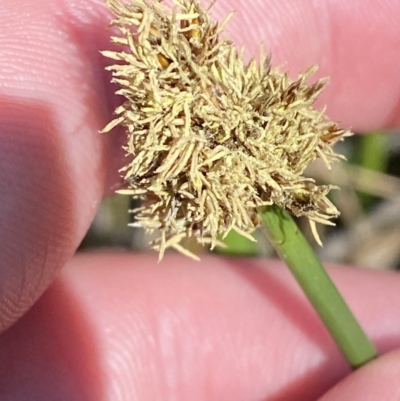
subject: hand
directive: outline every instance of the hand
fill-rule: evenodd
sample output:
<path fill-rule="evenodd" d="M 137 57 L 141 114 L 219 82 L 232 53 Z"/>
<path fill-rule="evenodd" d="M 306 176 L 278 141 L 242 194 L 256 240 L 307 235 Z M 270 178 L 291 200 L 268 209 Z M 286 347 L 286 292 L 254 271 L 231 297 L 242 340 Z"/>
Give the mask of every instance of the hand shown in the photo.
<path fill-rule="evenodd" d="M 117 134 L 101 135 L 97 133 L 109 120 L 116 101 L 104 67 L 107 61 L 98 52 L 109 47 L 109 30 L 105 29 L 110 17 L 101 0 L 22 0 L 15 2 L 0 0 L 2 31 L 0 35 L 0 245 L 0 328 L 5 331 L 0 339 L 0 399 L 5 400 L 267 400 L 315 400 L 351 372 L 286 269 L 280 263 L 208 257 L 198 264 L 173 254 L 157 265 L 155 255 L 96 254 L 71 257 L 86 231 L 102 197 L 118 179 L 117 170 L 121 152 Z M 249 55 L 255 54 L 258 42 L 263 40 L 267 49 L 271 48 L 274 64 L 285 64 L 295 73 L 314 64 L 320 64 L 319 76 L 331 75 L 331 82 L 321 102 L 328 104 L 329 116 L 358 131 L 400 125 L 400 81 L 399 2 L 392 0 L 377 2 L 362 0 L 328 2 L 267 0 L 233 4 L 221 1 L 215 5 L 214 14 L 221 16 L 233 9 L 239 10 L 228 28 L 236 44 L 246 43 Z M 400 347 L 398 310 L 400 277 L 396 274 L 343 269 L 332 269 L 332 277 L 382 353 Z M 392 352 L 349 376 L 322 400 L 372 400 L 393 399 L 398 395 L 399 351 Z M 53 285 L 25 316 L 19 319 L 54 280 Z"/>

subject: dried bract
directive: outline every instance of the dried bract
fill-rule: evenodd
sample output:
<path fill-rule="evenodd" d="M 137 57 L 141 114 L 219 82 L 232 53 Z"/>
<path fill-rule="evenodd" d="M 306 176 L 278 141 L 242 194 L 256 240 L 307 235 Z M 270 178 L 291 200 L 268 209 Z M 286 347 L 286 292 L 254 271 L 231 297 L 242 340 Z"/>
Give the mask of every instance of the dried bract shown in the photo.
<path fill-rule="evenodd" d="M 180 244 L 183 238 L 191 237 L 215 247 L 219 235 L 225 236 L 232 228 L 248 238 L 259 223 L 257 209 L 266 205 L 276 204 L 296 216 L 306 216 L 310 221 L 328 224 L 339 214 L 336 208 L 326 197 L 332 186 L 318 185 L 303 174 L 309 163 L 318 158 L 322 159 L 329 169 L 330 163 L 340 157 L 330 147 L 347 134 L 312 106 L 326 83 L 323 79 L 309 86 L 306 81 L 314 69 L 309 69 L 295 81 L 276 69 L 271 69 L 269 58 L 261 55 L 258 63 L 254 61 L 244 65 L 241 54 L 230 41 L 220 38 L 223 24 L 213 21 L 197 0 L 174 0 L 175 7 L 171 8 L 157 1 L 130 0 L 126 4 L 120 0 L 107 0 L 107 5 L 115 15 L 113 23 L 121 32 L 111 40 L 121 48 L 117 51 L 103 51 L 104 56 L 116 61 L 108 69 L 113 72 L 113 81 L 121 87 L 115 92 L 126 100 L 115 112 L 116 118 L 102 130 L 106 132 L 118 125 L 125 127 L 127 134 L 126 150 L 130 161 L 123 170 L 127 188 L 121 192 L 143 199 L 143 206 L 136 211 L 138 224 L 147 230 L 160 232 L 160 237 L 153 244 L 162 257 L 166 248 L 171 247 L 189 254 Z"/>

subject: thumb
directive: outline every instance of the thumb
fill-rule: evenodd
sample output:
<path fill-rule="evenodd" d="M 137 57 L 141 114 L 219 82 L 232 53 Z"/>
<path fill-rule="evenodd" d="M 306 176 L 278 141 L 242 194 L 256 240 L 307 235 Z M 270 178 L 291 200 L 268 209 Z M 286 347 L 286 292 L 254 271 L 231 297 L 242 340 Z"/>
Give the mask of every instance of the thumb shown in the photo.
<path fill-rule="evenodd" d="M 321 398 L 320 401 L 337 401 L 341 400 L 364 401 L 381 401 L 398 400 L 400 395 L 400 384 L 399 380 L 400 366 L 400 350 L 396 350 L 368 364 L 339 383 Z"/>

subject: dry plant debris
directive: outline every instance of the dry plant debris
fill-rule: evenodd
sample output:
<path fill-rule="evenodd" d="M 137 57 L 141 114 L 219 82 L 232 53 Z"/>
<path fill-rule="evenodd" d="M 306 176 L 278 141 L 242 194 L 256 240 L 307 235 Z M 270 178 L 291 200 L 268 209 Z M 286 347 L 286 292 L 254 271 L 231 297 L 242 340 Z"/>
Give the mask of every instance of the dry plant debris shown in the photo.
<path fill-rule="evenodd" d="M 223 27 L 233 14 L 220 24 L 213 20 L 197 0 L 173 0 L 174 6 L 169 7 L 159 1 L 128 0 L 106 0 L 115 17 L 112 23 L 121 33 L 111 38 L 120 50 L 102 52 L 116 63 L 106 68 L 113 72 L 113 81 L 120 86 L 116 93 L 124 97 L 124 103 L 115 110 L 115 118 L 102 131 L 107 132 L 117 126 L 123 126 L 128 134 L 125 149 L 130 162 L 122 169 L 127 187 L 119 192 L 143 199 L 143 206 L 137 210 L 137 224 L 151 232 L 160 232 L 160 237 L 152 243 L 162 257 L 166 248 L 172 247 L 194 258 L 180 243 L 183 238 L 194 238 L 203 244 L 217 245 L 219 235 L 225 236 L 232 229 L 249 238 L 259 223 L 258 208 L 274 203 L 296 216 L 306 216 L 310 221 L 317 239 L 314 223 L 332 224 L 330 220 L 340 213 L 326 197 L 332 186 L 319 185 L 303 175 L 308 164 L 319 157 L 329 167 L 331 162 L 341 157 L 332 151 L 332 145 L 349 133 L 327 119 L 323 112 L 312 107 L 327 80 L 308 85 L 306 80 L 316 70 L 312 67 L 294 81 L 277 69 L 271 69 L 270 58 L 260 54 L 258 62 L 253 60 L 247 65 L 242 60 L 243 49 L 238 51 L 230 41 L 221 37 Z"/>

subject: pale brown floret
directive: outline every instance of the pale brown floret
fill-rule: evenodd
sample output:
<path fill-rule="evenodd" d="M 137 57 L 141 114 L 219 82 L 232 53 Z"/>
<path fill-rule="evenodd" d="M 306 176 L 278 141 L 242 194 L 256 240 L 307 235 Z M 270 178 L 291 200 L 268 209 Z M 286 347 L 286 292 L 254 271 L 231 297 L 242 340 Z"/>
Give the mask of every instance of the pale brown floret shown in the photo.
<path fill-rule="evenodd" d="M 222 24 L 213 21 L 197 0 L 173 0 L 177 8 L 170 8 L 157 1 L 130 0 L 127 4 L 119 0 L 107 0 L 107 4 L 116 17 L 113 23 L 122 34 L 111 39 L 122 48 L 118 51 L 103 51 L 105 56 L 117 62 L 109 68 L 113 73 L 113 81 L 121 86 L 116 93 L 125 97 L 125 102 L 115 110 L 116 118 L 102 130 L 106 132 L 118 125 L 125 126 L 127 133 L 126 153 L 131 157 L 123 170 L 127 188 L 121 192 L 143 199 L 143 205 L 137 212 L 137 222 L 148 231 L 161 231 L 160 238 L 153 244 L 162 257 L 166 248 L 171 247 L 192 256 L 179 244 L 185 237 L 194 237 L 201 243 L 210 243 L 212 249 L 217 243 L 217 235 L 225 236 L 232 229 L 249 238 L 259 222 L 257 209 L 266 205 L 276 204 L 295 215 L 308 217 L 316 237 L 315 222 L 331 225 L 330 219 L 339 215 L 336 207 L 326 198 L 331 186 L 317 186 L 313 180 L 303 176 L 305 168 L 315 159 L 322 159 L 329 168 L 331 162 L 339 158 L 332 150 L 332 145 L 350 133 L 340 129 L 312 106 L 325 84 L 325 79 L 309 85 L 305 82 L 315 69 L 310 69 L 291 82 L 288 75 L 270 67 L 270 60 L 261 53 L 259 62 L 243 63 L 242 56 L 230 41 L 220 38 Z"/>

